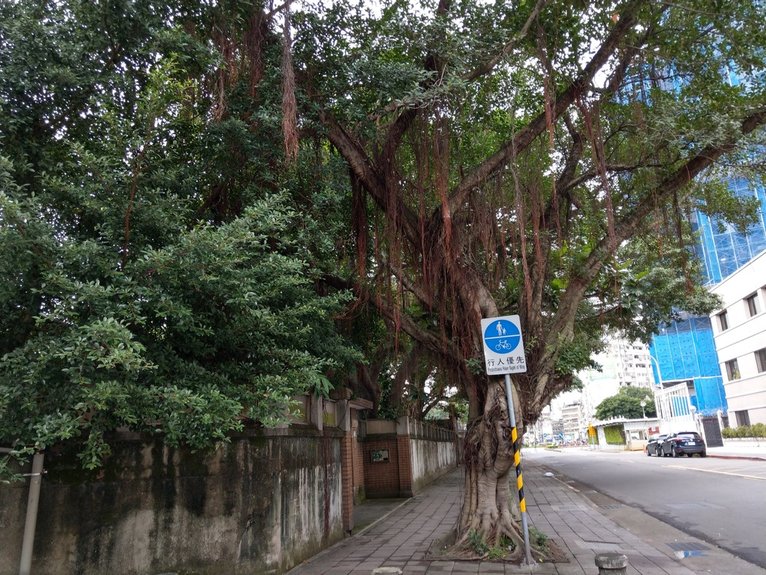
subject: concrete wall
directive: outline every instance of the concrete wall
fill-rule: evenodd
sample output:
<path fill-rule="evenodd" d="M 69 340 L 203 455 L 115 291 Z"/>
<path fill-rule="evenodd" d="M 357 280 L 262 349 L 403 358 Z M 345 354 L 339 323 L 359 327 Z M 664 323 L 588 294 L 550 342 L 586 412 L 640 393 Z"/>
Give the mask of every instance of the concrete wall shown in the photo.
<path fill-rule="evenodd" d="M 127 440 L 118 442 L 106 467 L 96 475 L 82 472 L 75 457 L 65 454 L 46 454 L 32 573 L 64 575 L 148 575 L 173 572 L 203 575 L 228 575 L 283 572 L 344 536 L 341 515 L 341 431 L 283 430 L 284 435 L 233 438 L 232 443 L 210 454 L 195 454 L 154 443 Z M 0 575 L 17 575 L 28 489 L 25 483 L 0 487 Z"/>
<path fill-rule="evenodd" d="M 453 431 L 440 427 L 403 418 L 399 420 L 399 431 L 407 434 L 410 438 L 410 450 L 412 477 L 412 491 L 417 493 L 420 489 L 457 465 L 456 435 Z"/>
<path fill-rule="evenodd" d="M 455 432 L 446 428 L 412 420 L 406 416 L 395 421 L 377 420 L 369 420 L 365 422 L 365 434 L 363 442 L 363 451 L 365 475 L 365 489 L 368 497 L 409 497 L 437 478 L 457 465 L 458 457 L 458 446 Z M 386 455 L 385 459 L 379 458 L 382 453 Z"/>
<path fill-rule="evenodd" d="M 99 472 L 84 472 L 75 454 L 56 451 L 46 452 L 32 570 L 36 574 L 75 575 L 232 575 L 282 573 L 335 542 L 353 528 L 353 503 L 362 497 L 408 497 L 456 464 L 455 432 L 402 418 L 397 422 L 360 422 L 354 410 L 369 409 L 358 400 L 329 402 L 308 399 L 304 402 L 305 414 L 287 429 L 252 431 L 211 453 L 193 453 L 125 434 L 113 442 L 113 455 Z M 28 490 L 28 482 L 0 486 L 0 575 L 18 574 Z M 386 460 L 374 462 L 385 452 Z"/>
<path fill-rule="evenodd" d="M 457 465 L 455 445 L 453 441 L 440 441 L 416 439 L 411 439 L 412 474 L 413 489 L 416 493 L 420 489 Z"/>

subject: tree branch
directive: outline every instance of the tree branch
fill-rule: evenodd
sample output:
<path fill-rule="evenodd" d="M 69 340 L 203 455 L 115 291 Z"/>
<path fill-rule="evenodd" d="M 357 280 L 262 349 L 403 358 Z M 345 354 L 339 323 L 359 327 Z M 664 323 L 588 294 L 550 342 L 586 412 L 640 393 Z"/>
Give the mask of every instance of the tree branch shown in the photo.
<path fill-rule="evenodd" d="M 380 313 L 391 322 L 398 322 L 402 330 L 416 341 L 422 344 L 439 356 L 448 358 L 462 357 L 460 351 L 456 345 L 448 339 L 438 337 L 434 334 L 419 327 L 413 319 L 407 314 L 402 313 L 396 314 L 393 304 L 388 303 L 382 298 L 373 298 L 374 304 Z"/>
<path fill-rule="evenodd" d="M 567 342 L 571 337 L 578 308 L 588 287 L 596 277 L 605 262 L 612 257 L 622 242 L 634 236 L 639 226 L 654 209 L 658 201 L 663 201 L 687 184 L 726 153 L 733 151 L 742 137 L 751 133 L 766 124 L 766 109 L 759 109 L 749 115 L 742 120 L 739 133 L 733 134 L 725 141 L 718 144 L 707 146 L 657 185 L 651 193 L 646 194 L 634 209 L 617 221 L 615 226 L 616 242 L 608 237 L 603 238 L 592 251 L 584 263 L 573 276 L 566 290 L 559 301 L 558 309 L 549 328 L 550 333 L 559 334 L 545 349 L 539 363 L 540 369 L 545 371 L 545 364 L 551 365 L 558 353 L 558 348 Z M 541 379 L 536 386 L 536 394 L 544 394 L 547 382 Z"/>
<path fill-rule="evenodd" d="M 752 113 L 741 121 L 739 133 L 730 136 L 725 142 L 708 145 L 661 182 L 649 193 L 645 194 L 641 201 L 628 213 L 617 221 L 615 227 L 616 241 L 613 245 L 608 238 L 603 238 L 592 251 L 560 300 L 560 306 L 551 328 L 552 333 L 569 333 L 575 316 L 577 305 L 589 284 L 593 281 L 603 265 L 614 253 L 621 243 L 635 235 L 639 226 L 654 210 L 658 202 L 667 199 L 714 163 L 723 155 L 734 150 L 740 139 L 766 124 L 766 109 L 761 109 Z"/>
<path fill-rule="evenodd" d="M 468 195 L 508 162 L 513 157 L 526 149 L 546 128 L 546 115 L 543 111 L 498 150 L 462 179 L 452 191 L 449 202 L 451 213 L 466 200 Z M 553 122 L 575 101 L 576 96 L 590 84 L 598 71 L 606 64 L 636 22 L 636 13 L 643 4 L 642 0 L 632 0 L 626 6 L 618 21 L 596 53 L 581 72 L 555 100 L 552 111 Z"/>
<path fill-rule="evenodd" d="M 363 147 L 328 113 L 324 112 L 319 117 L 328 130 L 328 137 L 331 142 L 345 159 L 361 183 L 381 210 L 386 212 L 390 196 L 386 193 L 385 180 L 372 163 Z M 397 220 L 403 228 L 402 232 L 409 241 L 415 243 L 419 234 L 416 216 L 402 201 L 398 193 L 394 199 L 397 203 L 395 209 L 400 216 Z"/>
<path fill-rule="evenodd" d="M 503 59 L 509 55 L 518 42 L 524 39 L 528 33 L 531 26 L 538 17 L 540 12 L 547 2 L 547 0 L 539 0 L 530 14 L 521 30 L 511 38 L 509 42 L 504 45 L 501 51 L 486 62 L 482 64 L 466 75 L 464 79 L 469 82 L 474 80 L 491 72 Z"/>

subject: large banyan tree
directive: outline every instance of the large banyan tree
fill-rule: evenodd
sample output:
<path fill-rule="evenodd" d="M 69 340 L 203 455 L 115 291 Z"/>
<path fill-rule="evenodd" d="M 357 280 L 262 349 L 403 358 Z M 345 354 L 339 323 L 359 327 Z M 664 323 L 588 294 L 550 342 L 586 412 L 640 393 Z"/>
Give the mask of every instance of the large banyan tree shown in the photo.
<path fill-rule="evenodd" d="M 385 2 L 377 13 L 341 1 L 315 15 L 296 17 L 296 76 L 301 95 L 312 107 L 333 148 L 348 164 L 357 247 L 358 292 L 374 303 L 396 333 L 404 333 L 428 349 L 433 360 L 469 400 L 471 421 L 466 442 L 466 495 L 457 533 L 463 537 L 475 530 L 492 545 L 507 537 L 519 542 L 508 486 L 512 457 L 502 380 L 486 377 L 483 367 L 480 319 L 509 314 L 520 314 L 529 371 L 512 379 L 518 420 L 531 423 L 553 396 L 572 385 L 574 372 L 586 366 L 604 325 L 644 336 L 677 306 L 703 312 L 710 301 L 704 297 L 690 249 L 689 218 L 697 209 L 711 211 L 727 207 L 729 221 L 743 221 L 747 205 L 731 201 L 725 178 L 755 176 L 766 113 L 762 2 L 560 1 L 484 2 L 441 0 L 436 3 Z"/>
<path fill-rule="evenodd" d="M 202 447 L 251 420 L 278 416 L 293 393 L 322 389 L 357 356 L 333 328 L 343 300 L 332 287 L 353 285 L 356 295 L 389 322 L 393 343 L 359 371 L 373 392 L 391 351 L 406 337 L 411 355 L 399 364 L 411 373 L 437 373 L 438 386 L 455 385 L 469 401 L 471 422 L 466 441 L 466 496 L 458 534 L 477 533 L 490 544 L 519 539 L 510 497 L 511 444 L 501 383 L 483 374 L 480 319 L 513 313 L 521 316 L 528 371 L 513 378 L 517 421 L 528 422 L 588 364 L 605 325 L 644 336 L 676 307 L 702 312 L 711 303 L 698 286 L 689 221 L 695 210 L 724 213 L 727 221 L 746 226 L 750 206 L 731 197 L 726 178 L 758 178 L 766 117 L 766 35 L 762 0 L 629 1 L 325 0 L 298 2 L 150 0 L 95 3 L 65 1 L 0 3 L 0 245 L 0 355 L 0 441 L 26 453 L 66 440 L 81 441 L 83 464 L 96 468 L 109 453 L 108 432 L 119 427 L 164 434 L 168 441 Z M 405 389 L 400 376 L 391 389 Z"/>

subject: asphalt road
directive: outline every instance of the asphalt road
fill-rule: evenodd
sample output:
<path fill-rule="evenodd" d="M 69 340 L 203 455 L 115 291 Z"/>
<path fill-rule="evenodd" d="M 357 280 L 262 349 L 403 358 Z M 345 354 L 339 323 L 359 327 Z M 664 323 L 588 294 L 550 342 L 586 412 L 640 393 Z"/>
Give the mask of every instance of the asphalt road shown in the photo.
<path fill-rule="evenodd" d="M 526 449 L 522 455 L 551 470 L 560 479 L 580 490 L 587 496 L 592 491 L 603 493 L 620 502 L 638 508 L 683 532 L 722 548 L 751 563 L 766 568 L 766 461 L 758 461 L 694 457 L 668 458 L 649 457 L 639 452 L 606 453 L 594 451 L 565 449 L 560 451 Z"/>

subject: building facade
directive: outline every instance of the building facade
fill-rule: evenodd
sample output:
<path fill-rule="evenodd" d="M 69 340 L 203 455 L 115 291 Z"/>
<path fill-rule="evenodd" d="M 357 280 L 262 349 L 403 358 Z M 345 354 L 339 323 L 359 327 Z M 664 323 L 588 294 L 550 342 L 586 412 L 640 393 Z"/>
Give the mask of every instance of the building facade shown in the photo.
<path fill-rule="evenodd" d="M 711 416 L 726 408 L 726 398 L 710 318 L 685 316 L 680 320 L 661 326 L 651 342 L 650 349 L 652 357 L 657 361 L 652 364 L 657 385 L 662 391 L 683 384 L 687 386 L 691 406 L 701 415 Z"/>
<path fill-rule="evenodd" d="M 728 407 L 728 418 L 731 425 L 737 426 L 766 423 L 766 249 L 710 290 L 721 297 L 723 304 L 711 317 L 716 347 L 721 371 L 724 375 L 724 386 Z"/>
<path fill-rule="evenodd" d="M 564 406 L 561 413 L 562 415 L 561 419 L 563 428 L 564 442 L 584 442 L 587 438 L 588 423 L 585 418 L 582 403 L 578 401 Z"/>
<path fill-rule="evenodd" d="M 754 187 L 742 179 L 732 179 L 729 186 L 738 196 L 757 199 L 760 207 L 758 221 L 749 227 L 746 234 L 739 232 L 730 224 L 707 216 L 699 212 L 694 214 L 691 221 L 692 229 L 699 234 L 699 241 L 695 248 L 696 255 L 701 262 L 706 283 L 712 286 L 718 284 L 766 250 L 766 194 L 762 187 Z"/>
<path fill-rule="evenodd" d="M 583 389 L 581 393 L 584 418 L 589 421 L 595 419 L 595 409 L 606 398 L 617 394 L 622 387 L 634 387 L 651 388 L 651 361 L 649 349 L 646 345 L 638 341 L 630 341 L 619 338 L 612 338 L 608 343 L 606 349 L 602 352 L 593 356 L 593 360 L 602 367 L 598 370 L 585 370 L 577 374 L 583 384 Z M 575 400 L 568 398 L 569 404 Z"/>
<path fill-rule="evenodd" d="M 724 307 L 709 317 L 685 317 L 680 321 L 661 326 L 651 342 L 652 367 L 656 384 L 655 399 L 663 424 L 663 431 L 677 431 L 691 421 L 704 433 L 710 446 L 721 444 L 720 427 L 744 425 L 752 414 L 761 420 L 759 390 L 766 394 L 766 384 L 757 370 L 762 364 L 763 332 L 758 331 L 758 313 L 745 317 L 746 306 L 766 305 L 762 291 L 766 275 L 758 276 L 766 249 L 766 195 L 763 188 L 754 186 L 742 179 L 733 178 L 730 182 L 731 190 L 738 196 L 757 199 L 759 206 L 758 219 L 743 234 L 729 224 L 698 212 L 693 215 L 691 223 L 700 238 L 695 250 L 702 265 L 706 286 L 724 299 Z M 749 376 L 742 376 L 739 361 L 748 368 Z M 721 328 L 728 319 L 736 329 Z M 682 397 L 688 398 L 684 408 Z"/>

